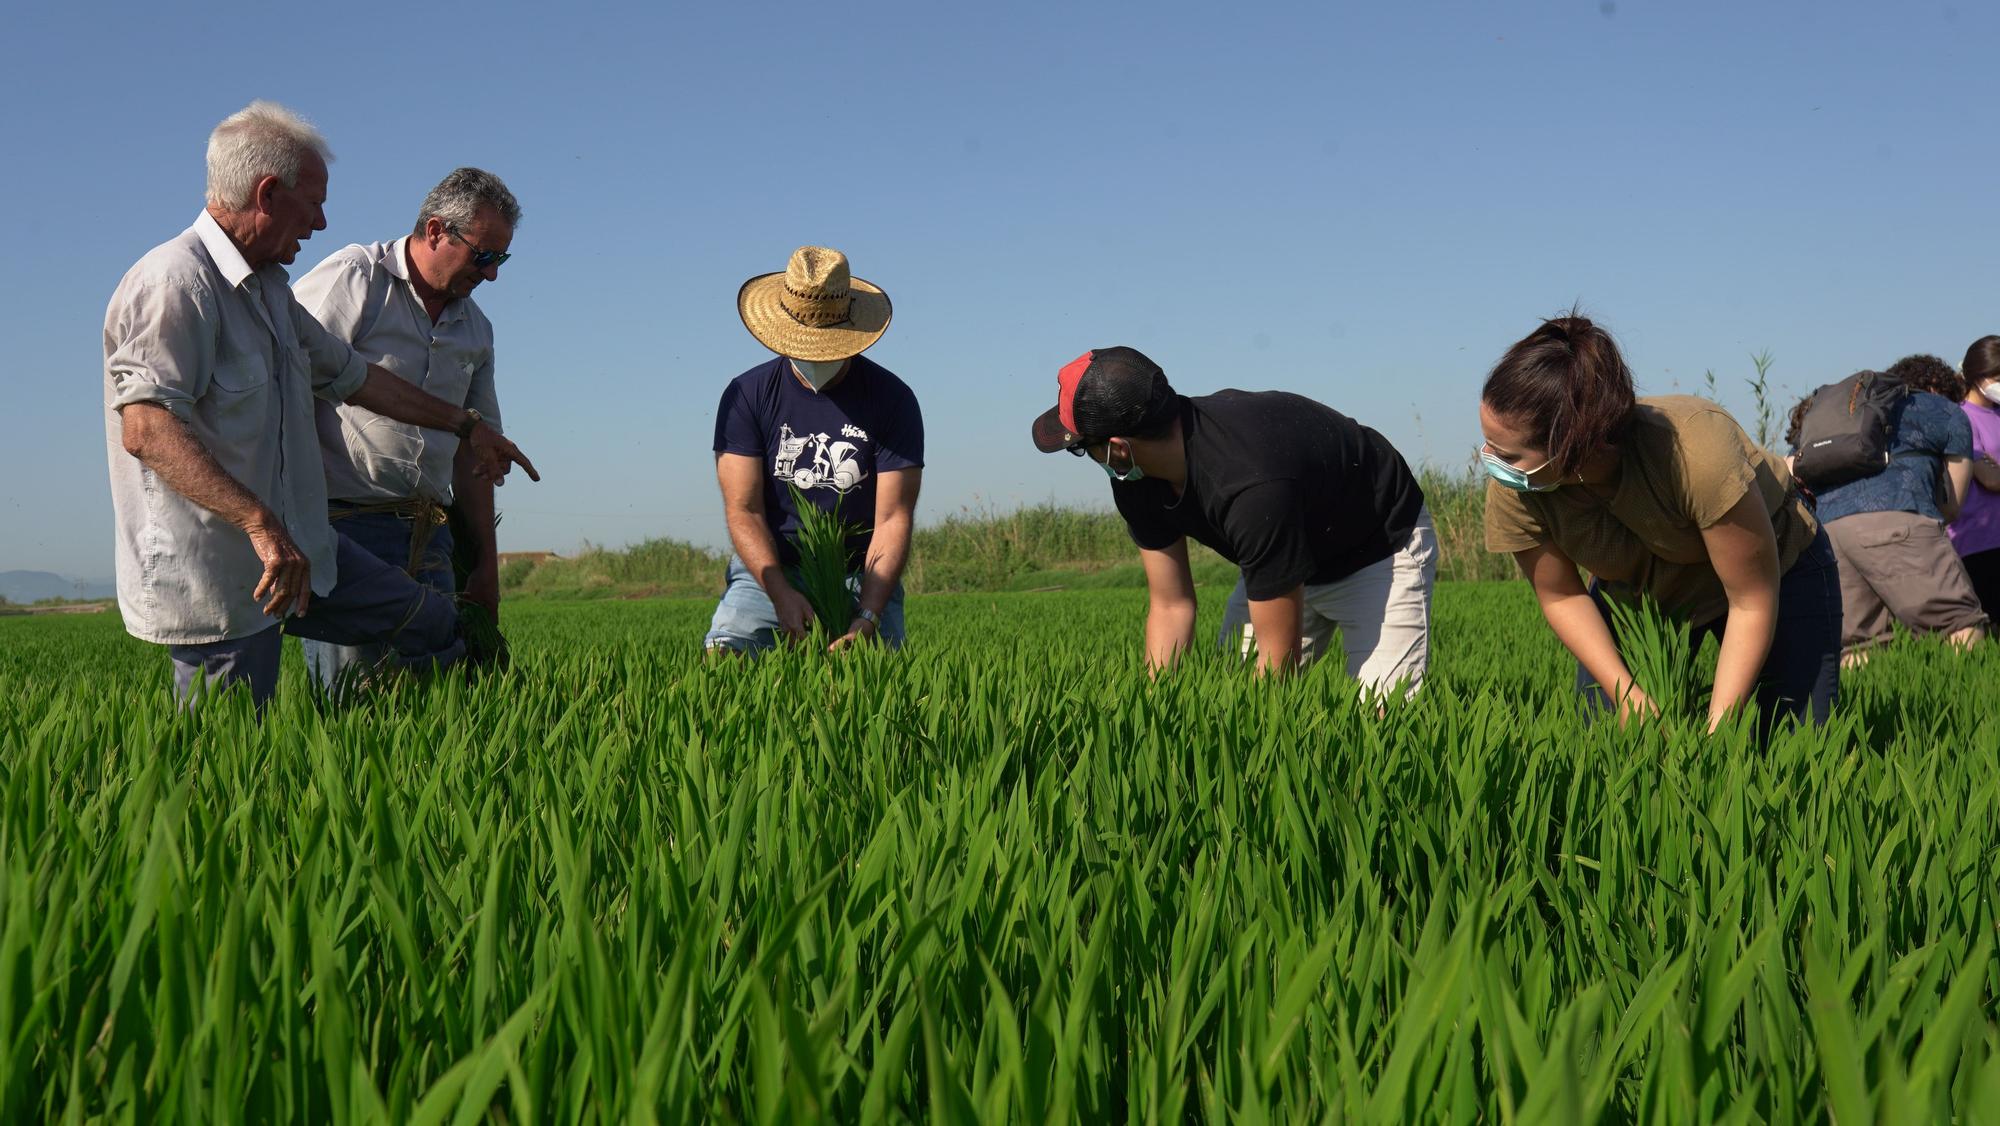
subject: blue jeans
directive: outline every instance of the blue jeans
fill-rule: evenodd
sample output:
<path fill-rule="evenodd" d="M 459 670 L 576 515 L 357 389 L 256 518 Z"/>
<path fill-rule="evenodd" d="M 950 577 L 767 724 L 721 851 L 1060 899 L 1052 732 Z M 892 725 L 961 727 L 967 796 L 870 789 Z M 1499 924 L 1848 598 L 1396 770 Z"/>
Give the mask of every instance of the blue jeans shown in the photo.
<path fill-rule="evenodd" d="M 725 649 L 745 653 L 756 653 L 774 647 L 782 630 L 773 604 L 764 590 L 739 558 L 732 556 L 726 571 L 726 585 L 704 640 L 706 649 Z M 882 613 L 878 631 L 879 640 L 893 650 L 899 648 L 905 640 L 904 589 L 899 581 Z M 858 573 L 848 576 L 848 591 L 858 599 L 862 577 Z M 787 568 L 787 578 L 796 585 L 796 574 Z"/>
<path fill-rule="evenodd" d="M 1765 739 L 1781 717 L 1804 718 L 1814 726 L 1823 725 L 1837 699 L 1841 650 L 1842 605 L 1838 567 L 1829 537 L 1823 528 L 1780 579 L 1776 628 L 1770 649 L 1755 686 L 1753 700 L 1758 712 L 1758 738 Z M 1593 704 L 1608 710 L 1612 705 L 1610 698 L 1579 662 L 1576 686 Z M 1720 636 L 1726 622 L 1726 615 L 1693 630 L 1692 643 L 1697 650 L 1706 636 Z M 1616 630 L 1598 582 L 1593 579 L 1589 591 L 1616 643 Z"/>
<path fill-rule="evenodd" d="M 335 524 L 336 529 L 363 549 L 399 571 L 407 568 L 414 522 L 392 513 L 379 512 L 341 517 Z M 308 670 L 321 690 L 331 694 L 343 676 L 351 675 L 347 670 L 377 666 L 390 656 L 391 646 L 377 641 L 355 646 L 308 640 L 302 645 Z M 449 525 L 435 526 L 414 579 L 449 602 L 455 593 L 455 579 L 451 562 L 454 543 Z M 336 512 L 349 507 L 337 502 L 329 507 Z"/>
<path fill-rule="evenodd" d="M 406 666 L 450 665 L 463 657 L 464 647 L 458 636 L 458 616 L 453 602 L 411 579 L 399 566 L 390 565 L 343 534 L 336 534 L 337 583 L 327 595 L 312 597 L 306 615 L 290 617 L 251 637 L 201 644 L 168 646 L 174 669 L 176 699 L 186 705 L 193 699 L 198 681 L 206 679 L 209 692 L 240 682 L 247 683 L 259 712 L 275 691 L 279 670 L 281 632 L 337 645 L 381 644 L 393 662 Z"/>

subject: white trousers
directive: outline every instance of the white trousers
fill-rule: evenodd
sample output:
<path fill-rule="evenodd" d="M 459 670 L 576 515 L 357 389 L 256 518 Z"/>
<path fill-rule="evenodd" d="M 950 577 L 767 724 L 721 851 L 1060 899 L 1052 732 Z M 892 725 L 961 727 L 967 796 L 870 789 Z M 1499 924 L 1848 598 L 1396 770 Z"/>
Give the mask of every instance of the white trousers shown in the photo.
<path fill-rule="evenodd" d="M 1339 628 L 1346 657 L 1346 671 L 1370 694 L 1381 694 L 1402 683 L 1406 697 L 1414 695 L 1427 669 L 1429 622 L 1438 561 L 1437 537 L 1428 508 L 1423 509 L 1406 543 L 1396 553 L 1335 582 L 1305 585 L 1300 627 L 1302 664 L 1309 663 L 1327 649 L 1334 629 Z M 1235 644 L 1246 659 L 1256 652 L 1246 588 L 1240 576 L 1226 607 L 1220 642 L 1226 649 Z"/>

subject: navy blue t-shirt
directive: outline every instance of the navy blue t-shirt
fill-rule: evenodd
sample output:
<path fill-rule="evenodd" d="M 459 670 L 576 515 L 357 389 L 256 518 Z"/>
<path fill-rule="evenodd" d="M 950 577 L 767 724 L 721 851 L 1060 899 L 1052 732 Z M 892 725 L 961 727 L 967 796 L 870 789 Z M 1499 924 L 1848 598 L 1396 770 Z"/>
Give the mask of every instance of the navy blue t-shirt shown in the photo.
<path fill-rule="evenodd" d="M 716 420 L 714 451 L 758 458 L 763 464 L 764 517 L 776 540 L 780 563 L 789 566 L 799 562 L 793 540 L 799 525 L 792 489 L 860 530 L 848 540 L 850 570 L 861 567 L 872 535 L 878 473 L 922 466 L 924 437 L 921 413 L 915 395 L 894 373 L 858 355 L 846 373 L 823 393 L 813 391 L 794 374 L 787 359 L 779 357 L 748 370 L 732 380 L 721 397 Z"/>

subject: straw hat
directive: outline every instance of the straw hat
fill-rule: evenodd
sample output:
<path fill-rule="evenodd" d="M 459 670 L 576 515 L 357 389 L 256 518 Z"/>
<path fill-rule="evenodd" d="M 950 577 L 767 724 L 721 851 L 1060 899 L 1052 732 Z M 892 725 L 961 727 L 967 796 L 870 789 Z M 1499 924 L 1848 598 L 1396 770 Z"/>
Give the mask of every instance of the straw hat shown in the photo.
<path fill-rule="evenodd" d="M 881 289 L 862 279 L 851 276 L 847 257 L 838 250 L 820 247 L 801 247 L 792 254 L 785 272 L 760 275 L 745 282 L 738 293 L 739 316 L 754 338 L 779 355 L 811 362 L 835 361 L 859 355 L 885 334 L 892 315 L 891 301 Z"/>

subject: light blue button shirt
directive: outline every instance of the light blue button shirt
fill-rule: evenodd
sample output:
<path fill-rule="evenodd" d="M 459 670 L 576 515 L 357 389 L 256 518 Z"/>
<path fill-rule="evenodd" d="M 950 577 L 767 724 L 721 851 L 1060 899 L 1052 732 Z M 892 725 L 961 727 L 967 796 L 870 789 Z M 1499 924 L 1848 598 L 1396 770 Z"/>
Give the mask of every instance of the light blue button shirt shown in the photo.
<path fill-rule="evenodd" d="M 311 566 L 311 589 L 325 596 L 337 581 L 335 536 L 326 516 L 326 489 L 313 413 L 314 395 L 342 401 L 364 383 L 367 364 L 348 344 L 327 332 L 294 298 L 284 269 L 273 263 L 254 269 L 205 210 L 187 231 L 147 253 L 120 281 L 107 310 L 104 330 L 106 446 L 114 511 L 118 592 L 124 624 L 135 637 L 162 644 L 197 644 L 249 637 L 275 624 L 251 595 L 264 571 L 244 531 L 179 494 L 123 448 L 120 410 L 135 403 L 157 403 L 183 421 L 222 469 L 276 513 Z"/>

